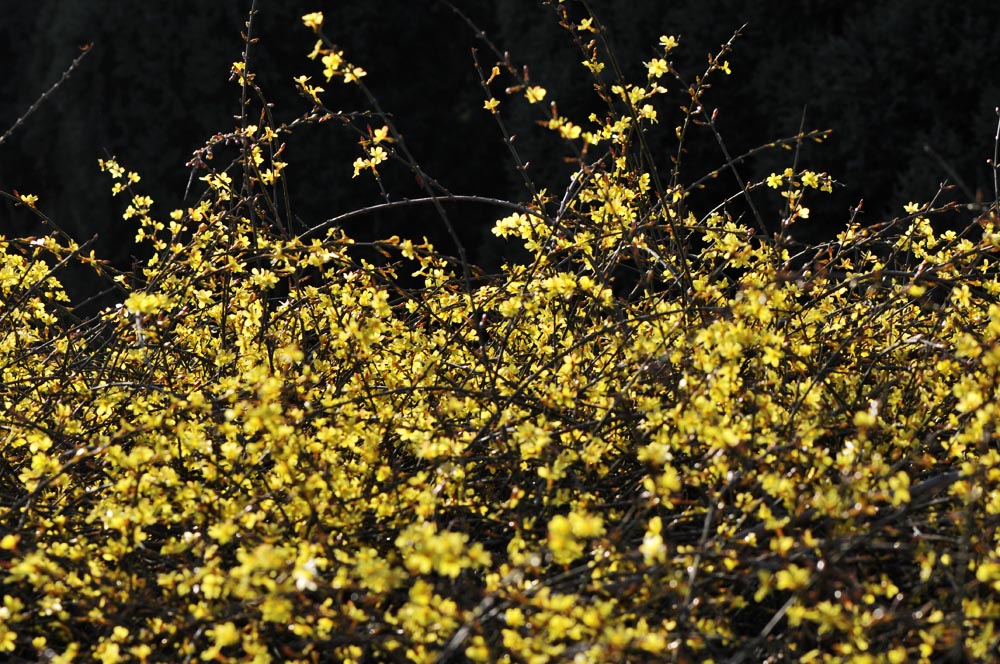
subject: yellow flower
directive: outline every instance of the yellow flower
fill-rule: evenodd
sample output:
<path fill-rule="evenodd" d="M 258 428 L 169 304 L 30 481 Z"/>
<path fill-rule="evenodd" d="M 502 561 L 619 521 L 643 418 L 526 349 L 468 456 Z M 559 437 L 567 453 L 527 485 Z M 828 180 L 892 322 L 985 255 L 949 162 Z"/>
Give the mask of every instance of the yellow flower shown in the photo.
<path fill-rule="evenodd" d="M 314 32 L 318 32 L 323 23 L 324 17 L 322 12 L 313 12 L 302 16 L 302 20 L 305 26 L 313 30 Z"/>
<path fill-rule="evenodd" d="M 35 209 L 38 198 L 36 195 L 30 194 L 19 194 L 18 197 L 22 203 L 30 208 Z"/>
<path fill-rule="evenodd" d="M 240 634 L 234 623 L 227 622 L 207 631 L 208 636 L 213 637 L 216 647 L 223 648 L 240 642 Z"/>
<path fill-rule="evenodd" d="M 571 123 L 567 123 L 559 127 L 560 135 L 564 138 L 571 139 L 575 139 L 579 138 L 582 132 L 581 128 Z"/>
<path fill-rule="evenodd" d="M 647 67 L 648 73 L 650 78 L 659 78 L 669 70 L 667 63 L 663 58 L 656 58 L 647 63 Z"/>
<path fill-rule="evenodd" d="M 298 84 L 300 89 L 312 98 L 314 102 L 319 103 L 318 93 L 325 91 L 323 87 L 309 85 L 308 82 L 311 78 L 304 75 L 292 79 Z M 269 140 L 276 135 L 268 127 L 264 137 L 265 140 Z M 270 131 L 270 135 L 266 133 L 268 131 Z"/>
<path fill-rule="evenodd" d="M 530 103 L 534 104 L 544 99 L 547 91 L 543 88 L 539 86 L 531 86 L 526 89 L 526 97 Z"/>
<path fill-rule="evenodd" d="M 512 627 L 519 627 L 525 625 L 525 617 L 523 611 L 517 607 L 508 608 L 505 613 L 505 622 Z"/>
<path fill-rule="evenodd" d="M 667 550 L 661 534 L 662 526 L 662 520 L 658 515 L 649 520 L 647 531 L 639 550 L 643 555 L 644 559 L 647 564 L 651 564 L 657 562 L 661 563 L 665 562 Z"/>
<path fill-rule="evenodd" d="M 678 46 L 679 41 L 676 37 L 672 36 L 667 36 L 665 35 L 660 37 L 659 42 L 662 47 L 663 47 L 665 52 L 669 52 Z"/>
<path fill-rule="evenodd" d="M 370 163 L 372 167 L 373 167 L 387 160 L 388 158 L 388 153 L 381 147 L 376 147 L 370 151 Z"/>
<path fill-rule="evenodd" d="M 109 172 L 113 178 L 118 179 L 122 177 L 125 173 L 125 169 L 118 164 L 114 159 L 105 160 L 99 159 L 99 165 L 102 171 Z"/>
<path fill-rule="evenodd" d="M 793 564 L 787 569 L 778 571 L 776 575 L 777 587 L 778 590 L 794 590 L 806 587 L 809 583 L 810 579 L 810 571 Z"/>
<path fill-rule="evenodd" d="M 94 658 L 102 662 L 102 664 L 116 664 L 122 660 L 119 644 L 104 642 L 97 649 L 94 654 Z"/>
<path fill-rule="evenodd" d="M 352 67 L 350 70 L 344 73 L 344 80 L 346 83 L 357 82 L 363 77 L 367 75 L 367 73 L 363 68 L 359 67 Z"/>
<path fill-rule="evenodd" d="M 602 517 L 586 513 L 574 512 L 569 513 L 568 517 L 573 535 L 582 538 L 592 538 L 602 536 L 605 531 Z"/>
<path fill-rule="evenodd" d="M 17 636 L 16 632 L 9 630 L 6 626 L 0 625 L 0 652 L 13 652 L 16 647 L 16 642 Z"/>
<path fill-rule="evenodd" d="M 134 314 L 152 314 L 162 310 L 170 305 L 169 299 L 166 295 L 135 292 L 130 295 L 126 300 L 124 304 L 127 310 Z"/>
<path fill-rule="evenodd" d="M 583 544 L 579 542 L 573 531 L 573 525 L 570 519 L 562 515 L 557 515 L 550 520 L 548 527 L 548 545 L 554 560 L 557 564 L 568 564 L 583 554 Z"/>
<path fill-rule="evenodd" d="M 323 74 L 329 82 L 335 75 L 339 73 L 341 65 L 343 64 L 343 52 L 329 52 L 322 57 L 321 61 L 324 66 Z"/>
<path fill-rule="evenodd" d="M 313 49 L 307 56 L 308 59 L 313 60 L 325 51 L 323 49 L 323 40 L 317 40 L 314 45 Z"/>
<path fill-rule="evenodd" d="M 499 105 L 499 101 L 494 98 L 485 101 L 483 107 L 487 110 L 494 114 L 498 113 L 497 112 L 497 108 Z"/>
<path fill-rule="evenodd" d="M 389 136 L 389 130 L 388 126 L 384 126 L 373 131 L 372 143 L 377 144 L 381 142 L 386 142 L 390 143 L 395 140 Z"/>

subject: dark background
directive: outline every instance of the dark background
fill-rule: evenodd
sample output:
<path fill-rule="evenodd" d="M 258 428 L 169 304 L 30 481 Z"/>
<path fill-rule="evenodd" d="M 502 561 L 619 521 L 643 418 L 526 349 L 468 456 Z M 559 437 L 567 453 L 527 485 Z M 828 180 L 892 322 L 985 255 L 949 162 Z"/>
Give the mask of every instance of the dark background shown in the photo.
<path fill-rule="evenodd" d="M 842 184 L 831 197 L 813 203 L 805 239 L 827 238 L 847 220 L 850 208 L 864 198 L 863 222 L 900 214 L 907 200 L 930 200 L 945 179 L 962 185 L 948 194 L 953 200 L 993 199 L 992 155 L 1000 94 L 1000 1 L 977 0 L 955 3 L 926 0 L 705 0 L 689 1 L 591 0 L 620 62 L 632 81 L 644 80 L 643 62 L 654 56 L 661 33 L 682 37 L 673 62 L 689 78 L 705 69 L 706 56 L 747 23 L 731 57 L 732 76 L 718 78 L 705 103 L 720 110 L 719 125 L 732 153 L 797 132 L 804 110 L 806 128 L 835 130 L 828 143 L 805 147 L 798 164 L 831 173 Z M 97 159 L 108 153 L 144 176 L 139 188 L 155 198 L 161 218 L 184 203 L 191 153 L 215 133 L 234 128 L 240 90 L 228 80 L 230 65 L 242 55 L 241 34 L 249 2 L 233 0 L 0 0 L 0 134 L 61 74 L 86 43 L 94 48 L 72 77 L 0 149 L 0 190 L 37 193 L 40 208 L 80 241 L 98 235 L 97 253 L 127 266 L 133 255 L 134 226 L 119 217 L 126 201 L 109 196 L 110 180 L 98 172 Z M 328 106 L 350 111 L 366 108 L 362 99 L 344 84 L 323 82 L 319 63 L 305 58 L 315 38 L 301 23 L 301 14 L 321 9 L 326 15 L 325 32 L 370 73 L 365 81 L 395 119 L 422 166 L 453 192 L 522 200 L 527 196 L 483 101 L 469 50 L 476 46 L 487 68 L 495 59 L 454 11 L 433 0 L 407 2 L 259 0 L 252 65 L 281 122 L 291 120 L 310 106 L 295 93 L 291 78 L 304 73 L 326 89 Z M 597 104 L 577 50 L 549 8 L 534 0 L 456 0 L 456 4 L 517 62 L 529 65 L 533 82 L 546 87 L 562 113 L 581 124 Z M 360 153 L 354 136 L 331 123 L 303 130 L 286 148 L 294 213 L 307 225 L 380 200 L 370 177 L 353 180 L 351 164 Z M 565 148 L 533 125 L 538 107 L 506 103 L 504 113 L 537 182 L 557 192 L 566 184 Z M 435 216 L 408 209 L 347 221 L 348 233 L 362 239 L 395 233 L 417 238 L 425 234 L 449 252 L 451 243 Z M 488 233 L 493 221 L 507 213 L 480 205 L 455 208 L 452 216 L 473 261 L 494 268 L 506 250 Z M 711 135 L 703 132 L 691 136 L 685 181 L 692 182 L 724 161 Z M 664 101 L 660 107 L 660 133 L 652 145 L 662 168 L 668 168 L 678 110 Z M 24 208 L 0 205 L 0 235 L 38 232 Z M 791 164 L 788 152 L 759 157 L 744 167 L 746 179 L 757 179 Z M 416 195 L 412 175 L 387 169 L 388 183 L 402 195 Z"/>

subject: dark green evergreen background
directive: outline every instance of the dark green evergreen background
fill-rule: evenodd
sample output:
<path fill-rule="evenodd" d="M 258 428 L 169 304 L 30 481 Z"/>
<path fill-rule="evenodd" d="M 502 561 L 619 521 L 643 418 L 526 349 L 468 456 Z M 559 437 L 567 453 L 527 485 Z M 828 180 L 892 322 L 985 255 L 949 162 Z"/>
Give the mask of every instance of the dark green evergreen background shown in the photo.
<path fill-rule="evenodd" d="M 799 164 L 829 172 L 846 185 L 815 211 L 804 233 L 818 239 L 838 229 L 862 197 L 868 222 L 899 212 L 906 201 L 929 199 L 942 181 L 957 175 L 965 186 L 950 195 L 965 202 L 978 191 L 993 200 L 992 172 L 985 160 L 992 155 L 1000 93 L 1000 1 L 973 0 L 957 3 L 928 0 L 707 0 L 689 1 L 591 0 L 624 69 L 636 81 L 662 33 L 682 36 L 675 62 L 688 77 L 704 69 L 705 57 L 742 25 L 748 24 L 730 59 L 734 75 L 719 78 L 705 102 L 720 109 L 719 124 L 733 153 L 797 131 L 805 107 L 807 128 L 832 128 L 832 140 L 804 151 Z M 144 176 L 141 186 L 156 199 L 163 213 L 182 204 L 191 153 L 214 133 L 232 128 L 239 109 L 237 86 L 227 81 L 230 64 L 240 58 L 247 0 L 0 0 L 0 133 L 54 81 L 87 42 L 95 48 L 72 78 L 0 150 L 0 189 L 36 192 L 42 209 L 80 240 L 99 235 L 98 251 L 127 266 L 135 230 L 119 217 L 125 202 L 110 198 L 108 179 L 97 172 L 97 159 L 107 151 Z M 307 11 L 324 10 L 327 34 L 370 73 L 366 81 L 398 123 L 423 167 L 454 192 L 520 199 L 526 197 L 483 101 L 469 51 L 478 46 L 485 65 L 495 60 L 457 15 L 434 0 L 375 2 L 368 0 L 259 0 L 256 30 L 261 39 L 251 63 L 280 120 L 290 120 L 308 107 L 294 92 L 291 76 L 304 73 L 321 80 L 318 63 L 305 59 L 314 39 L 298 18 Z M 546 86 L 564 114 L 580 122 L 597 106 L 579 54 L 548 8 L 533 0 L 455 0 L 516 62 L 529 64 L 533 82 Z M 351 163 L 359 154 L 354 137 L 331 123 L 301 132 L 286 149 L 295 214 L 307 225 L 379 200 L 369 177 L 351 181 Z M 532 126 L 537 109 L 511 104 L 508 119 L 536 181 L 558 191 L 565 182 L 564 147 Z M 433 215 L 410 209 L 350 221 L 347 228 L 355 237 L 396 233 L 417 237 L 426 234 L 450 251 L 450 242 Z M 467 205 L 452 213 L 473 259 L 493 267 L 500 255 L 487 230 L 499 211 Z M 720 152 L 707 132 L 692 136 L 686 181 L 691 181 L 722 163 Z M 677 109 L 665 106 L 661 111 L 662 137 L 653 145 L 664 169 L 668 166 Z M 364 109 L 361 97 L 341 84 L 325 84 L 331 108 Z M 0 205 L 0 234 L 32 232 L 24 211 Z M 746 176 L 753 179 L 788 165 L 791 155 L 783 152 L 746 165 Z M 385 172 L 399 195 L 416 195 L 411 175 Z"/>

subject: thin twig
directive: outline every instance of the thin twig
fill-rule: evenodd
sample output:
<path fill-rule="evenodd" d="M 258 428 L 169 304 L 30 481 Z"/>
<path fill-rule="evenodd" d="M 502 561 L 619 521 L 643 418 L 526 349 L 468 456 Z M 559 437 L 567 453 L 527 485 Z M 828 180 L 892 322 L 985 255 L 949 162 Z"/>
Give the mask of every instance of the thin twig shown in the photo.
<path fill-rule="evenodd" d="M 92 43 L 81 47 L 82 52 L 63 73 L 59 80 L 42 93 L 23 115 L 17 119 L 13 125 L 0 137 L 0 145 L 2 145 L 24 122 L 29 116 L 33 114 L 48 97 L 61 85 L 65 82 L 80 63 L 91 51 Z"/>
<path fill-rule="evenodd" d="M 998 182 L 998 149 L 1000 149 L 1000 105 L 995 109 L 998 116 L 998 120 L 997 129 L 995 137 L 994 151 L 992 163 L 994 188 L 994 205 L 1000 205 L 1000 182 Z"/>
<path fill-rule="evenodd" d="M 319 232 L 356 216 L 361 216 L 383 210 L 415 205 L 432 204 L 436 206 L 444 203 L 465 202 L 486 204 L 505 208 L 545 220 L 545 216 L 536 210 L 526 206 L 499 199 L 473 195 L 449 194 L 443 197 L 429 197 L 397 200 L 356 209 L 324 221 L 312 227 L 298 236 L 299 241 L 315 235 Z"/>

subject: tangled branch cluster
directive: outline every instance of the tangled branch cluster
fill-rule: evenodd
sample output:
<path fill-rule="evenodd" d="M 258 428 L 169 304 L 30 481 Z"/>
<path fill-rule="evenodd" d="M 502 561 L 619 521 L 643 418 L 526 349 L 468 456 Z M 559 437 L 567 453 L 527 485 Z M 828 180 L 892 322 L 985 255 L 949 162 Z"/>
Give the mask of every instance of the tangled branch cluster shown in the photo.
<path fill-rule="evenodd" d="M 737 176 L 738 193 L 701 216 L 690 208 L 682 167 L 683 141 L 699 129 L 725 146 L 703 102 L 709 79 L 729 71 L 728 43 L 696 80 L 686 82 L 668 61 L 677 40 L 665 35 L 642 83 L 608 82 L 602 28 L 593 17 L 573 21 L 561 3 L 555 11 L 578 43 L 608 111 L 574 122 L 542 106 L 547 93 L 502 53 L 480 80 L 531 198 L 508 204 L 493 232 L 525 250 L 492 276 L 426 242 L 391 237 L 369 245 L 382 259 L 372 263 L 336 222 L 300 229 L 289 211 L 282 139 L 302 126 L 333 119 L 358 132 L 363 154 L 351 167 L 360 178 L 394 167 L 410 169 L 446 225 L 458 200 L 423 170 L 364 84 L 364 73 L 323 35 L 323 15 L 307 15 L 325 78 L 360 87 L 373 103 L 365 114 L 332 111 L 306 75 L 295 80 L 314 108 L 295 122 L 277 124 L 245 61 L 233 65 L 246 109 L 239 127 L 214 138 L 191 164 L 204 170 L 201 202 L 160 220 L 134 175 L 112 158 L 101 161 L 151 257 L 138 273 L 118 274 L 57 230 L 43 237 L 0 241 L 0 567 L 0 651 L 23 660 L 446 662 L 932 661 L 988 658 L 998 650 L 1000 459 L 996 431 L 1000 353 L 1000 230 L 994 207 L 973 217 L 964 232 L 935 230 L 933 205 L 910 207 L 904 217 L 868 228 L 852 223 L 833 242 L 807 247 L 795 244 L 790 228 L 809 221 L 806 199 L 834 186 L 829 176 L 795 167 L 755 184 L 738 179 L 743 157 L 729 157 L 717 176 Z M 503 122 L 503 107 L 519 98 L 538 106 L 542 128 L 560 134 L 578 171 L 558 196 L 535 188 Z M 77 260 L 109 276 L 123 303 L 86 319 L 74 314 L 57 278 L 59 266 Z M 643 138 L 657 123 L 675 121 L 679 146 L 669 169 L 658 168 Z M 667 74 L 679 80 L 680 110 L 659 105 Z M 6 195 L 45 220 L 31 195 Z M 385 194 L 387 207 L 418 204 Z M 823 138 L 804 132 L 780 144 Z M 233 161 L 213 169 L 213 154 Z M 731 212 L 742 204 L 749 224 Z"/>

